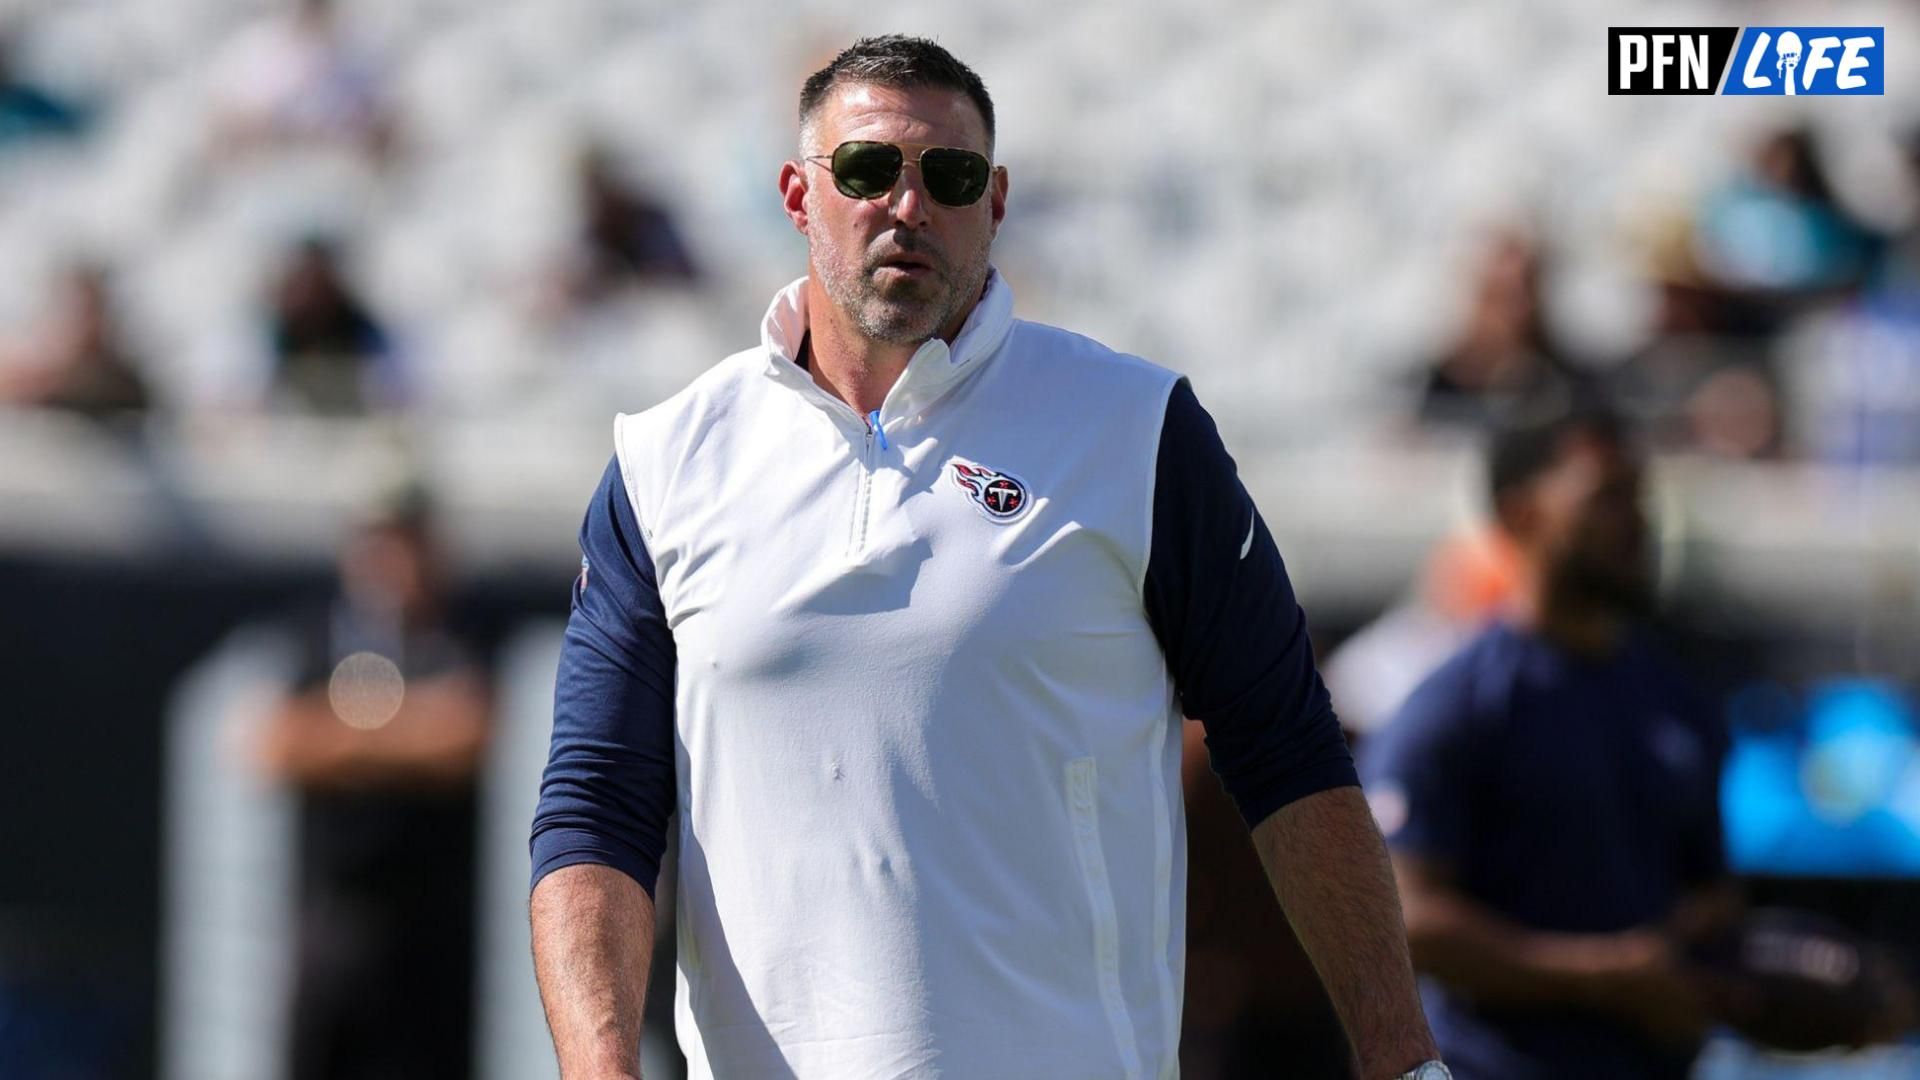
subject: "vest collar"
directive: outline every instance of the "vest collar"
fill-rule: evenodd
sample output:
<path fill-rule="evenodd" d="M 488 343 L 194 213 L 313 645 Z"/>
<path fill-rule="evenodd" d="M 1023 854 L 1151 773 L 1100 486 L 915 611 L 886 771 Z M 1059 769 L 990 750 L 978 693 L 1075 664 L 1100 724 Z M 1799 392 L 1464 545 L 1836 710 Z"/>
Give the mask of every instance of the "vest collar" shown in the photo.
<path fill-rule="evenodd" d="M 1007 338 L 1012 326 L 1013 293 L 997 270 L 990 267 L 984 294 L 968 316 L 952 346 L 935 336 L 917 348 L 901 377 L 890 390 L 880 411 L 882 422 L 919 413 L 968 375 L 983 368 Z M 802 277 L 782 289 L 774 298 L 762 322 L 761 334 L 769 375 L 798 389 L 811 390 L 849 414 L 853 410 L 818 386 L 809 373 L 799 368 L 796 359 L 807 330 L 806 277 Z"/>

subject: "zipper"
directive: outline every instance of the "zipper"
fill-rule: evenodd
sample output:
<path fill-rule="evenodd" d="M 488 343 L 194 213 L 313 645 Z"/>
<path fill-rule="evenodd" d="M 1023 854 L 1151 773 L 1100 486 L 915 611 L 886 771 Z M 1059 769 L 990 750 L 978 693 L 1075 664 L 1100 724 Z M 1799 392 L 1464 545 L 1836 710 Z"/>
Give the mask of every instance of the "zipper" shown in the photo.
<path fill-rule="evenodd" d="M 861 423 L 864 430 L 859 456 L 861 473 L 857 487 L 856 503 L 851 518 L 846 556 L 851 560 L 857 559 L 864 547 L 869 520 L 873 477 L 878 465 L 874 450 L 876 439 L 881 451 L 890 450 L 891 446 L 881 423 L 881 409 L 875 409 L 863 416 L 857 409 L 823 389 L 803 370 L 788 360 L 780 371 L 801 393 L 812 395 L 829 413 Z M 898 382 L 888 396 L 900 388 Z M 835 425 L 845 431 L 837 419 Z"/>
<path fill-rule="evenodd" d="M 865 418 L 865 429 L 860 461 L 861 467 L 853 518 L 852 532 L 847 553 L 850 558 L 857 558 L 864 546 L 869 513 L 872 479 L 876 464 L 874 457 L 875 436 L 877 428 L 878 409 Z M 879 435 L 884 442 L 884 432 Z"/>

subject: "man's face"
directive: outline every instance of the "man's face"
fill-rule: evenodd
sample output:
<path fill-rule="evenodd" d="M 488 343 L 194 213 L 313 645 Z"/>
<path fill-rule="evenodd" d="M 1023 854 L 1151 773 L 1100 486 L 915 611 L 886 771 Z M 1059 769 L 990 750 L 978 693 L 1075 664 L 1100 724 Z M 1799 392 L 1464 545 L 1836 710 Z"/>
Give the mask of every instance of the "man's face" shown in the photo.
<path fill-rule="evenodd" d="M 355 602 L 371 610 L 394 611 L 411 617 L 429 608 L 435 588 L 432 542 L 421 528 L 390 525 L 373 525 L 352 538 L 342 555 L 341 574 L 346 590 Z"/>
<path fill-rule="evenodd" d="M 832 302 L 867 338 L 894 344 L 913 345 L 947 331 L 978 297 L 986 277 L 991 243 L 1004 213 L 1007 184 L 1004 170 L 996 169 L 986 195 L 970 206 L 948 207 L 929 197 L 915 161 L 917 150 L 910 150 L 899 180 L 887 196 L 863 201 L 838 192 L 827 161 L 787 163 L 780 176 L 787 210 L 796 227 L 809 238 L 811 271 Z M 965 93 L 931 88 L 895 88 L 850 82 L 835 88 L 819 106 L 802 136 L 803 155 L 829 155 L 843 142 L 858 140 L 957 147 L 991 156 L 983 119 Z"/>
<path fill-rule="evenodd" d="M 1644 611 L 1653 601 L 1648 523 L 1643 508 L 1643 467 L 1636 454 L 1614 440 L 1576 431 L 1564 438 L 1556 463 L 1522 492 L 1527 522 L 1520 540 L 1544 566 L 1551 581 L 1588 602 L 1627 612 Z"/>

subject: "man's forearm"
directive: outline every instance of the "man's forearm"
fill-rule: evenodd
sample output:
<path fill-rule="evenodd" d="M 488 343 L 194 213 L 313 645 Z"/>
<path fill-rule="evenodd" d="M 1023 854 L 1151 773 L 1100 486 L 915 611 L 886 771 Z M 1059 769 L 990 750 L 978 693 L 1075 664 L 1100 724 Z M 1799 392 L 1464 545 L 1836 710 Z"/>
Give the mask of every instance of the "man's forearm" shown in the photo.
<path fill-rule="evenodd" d="M 406 700 L 389 722 L 371 729 L 356 728 L 340 721 L 323 690 L 290 697 L 275 710 L 258 745 L 256 756 L 269 775 L 282 781 L 317 788 L 349 787 L 391 779 L 459 782 L 472 775 L 485 751 L 490 704 L 484 685 L 470 673 L 426 678 L 408 686 Z"/>
<path fill-rule="evenodd" d="M 1438 1056 L 1415 987 L 1398 898 L 1385 847 L 1359 788 L 1343 787 L 1321 792 L 1287 804 L 1253 829 L 1254 842 L 1283 909 L 1320 976 L 1351 1039 L 1363 1080 L 1390 1078 Z"/>
<path fill-rule="evenodd" d="M 1618 934 L 1573 934 L 1538 931 L 1513 924 L 1471 901 L 1438 896 L 1409 899 L 1410 940 L 1422 970 L 1469 991 L 1482 1003 L 1511 1007 L 1602 1008 L 1614 1003 L 1610 985 L 1616 972 L 1631 961 L 1631 936 Z"/>
<path fill-rule="evenodd" d="M 654 902 L 629 876 L 605 866 L 582 864 L 557 869 L 540 880 L 530 901 L 535 972 L 564 1080 L 619 1080 L 638 1076 L 638 1054 L 653 942 Z"/>
<path fill-rule="evenodd" d="M 1471 993 L 1478 1002 L 1509 1008 L 1573 1009 L 1604 1012 L 1631 1019 L 1645 1017 L 1650 1000 L 1672 998 L 1672 984 L 1682 970 L 1673 941 L 1691 939 L 1737 920 L 1743 904 L 1738 890 L 1725 881 L 1688 893 L 1665 923 L 1652 923 L 1615 932 L 1587 933 L 1544 931 L 1516 923 L 1437 878 L 1433 869 L 1412 856 L 1399 855 L 1394 858 L 1404 900 L 1411 952 L 1419 969 Z"/>

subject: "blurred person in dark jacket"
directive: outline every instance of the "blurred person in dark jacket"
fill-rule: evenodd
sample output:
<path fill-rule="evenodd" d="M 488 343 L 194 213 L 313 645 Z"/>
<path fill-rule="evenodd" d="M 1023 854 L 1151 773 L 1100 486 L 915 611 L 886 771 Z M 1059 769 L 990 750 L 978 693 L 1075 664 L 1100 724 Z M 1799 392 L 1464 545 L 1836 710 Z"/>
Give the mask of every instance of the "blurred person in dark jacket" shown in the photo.
<path fill-rule="evenodd" d="M 293 407 L 328 415 L 352 415 L 400 405 L 405 396 L 391 339 L 368 305 L 348 282 L 337 243 L 315 236 L 299 244 L 274 287 L 269 314 L 269 345 L 275 364 L 275 395 Z"/>
<path fill-rule="evenodd" d="M 0 401 L 71 411 L 97 420 L 146 411 L 150 403 L 148 388 L 124 342 L 124 336 L 115 317 L 106 270 L 84 262 L 68 269 L 62 279 L 52 317 L 44 328 L 30 340 L 14 345 L 0 344 Z"/>
<path fill-rule="evenodd" d="M 1562 412 L 1503 431 L 1492 448 L 1490 476 L 1495 518 L 1520 558 L 1519 580 L 1512 609 L 1418 687 L 1394 719 L 1363 748 L 1363 778 L 1393 857 L 1427 1009 L 1449 1064 L 1461 1078 L 1684 1077 L 1717 1005 L 1715 986 L 1682 963 L 1674 932 L 1698 933 L 1736 917 L 1741 905 L 1723 859 L 1717 782 L 1727 740 L 1714 714 L 1667 666 L 1636 624 L 1652 603 L 1648 529 L 1642 509 L 1642 464 L 1631 438 L 1610 415 Z"/>
<path fill-rule="evenodd" d="M 1518 403 L 1556 394 L 1571 395 L 1578 380 L 1565 352 L 1549 330 L 1542 295 L 1543 258 L 1534 237 L 1519 229 L 1504 229 L 1490 236 L 1476 270 L 1464 323 L 1452 343 L 1426 364 L 1418 409 L 1422 424 L 1480 430 L 1501 422 Z"/>
<path fill-rule="evenodd" d="M 424 497 L 412 491 L 394 500 L 355 532 L 340 561 L 341 591 L 333 603 L 296 621 L 301 667 L 287 696 L 273 713 L 257 750 L 267 774 L 300 793 L 300 880 L 290 1067 L 294 1079 L 460 1078 L 469 1075 L 475 838 L 475 783 L 491 727 L 490 687 L 475 650 L 447 620 L 441 557 Z"/>
<path fill-rule="evenodd" d="M 1361 775 L 1393 854 L 1414 962 L 1422 973 L 1424 1002 L 1447 1062 L 1463 1080 L 1602 1077 L 1683 1078 L 1711 1025 L 1724 1023 L 1768 1045 L 1860 1045 L 1901 1031 L 1912 1003 L 1895 979 L 1877 1000 L 1867 987 L 1826 987 L 1749 967 L 1752 956 L 1715 959 L 1716 945 L 1754 930 L 1724 855 L 1718 793 L 1728 736 L 1716 713 L 1669 666 L 1640 622 L 1652 607 L 1649 530 L 1642 508 L 1643 468 L 1636 442 L 1612 414 L 1590 409 L 1556 412 L 1508 427 L 1493 441 L 1489 473 L 1495 518 L 1520 560 L 1517 589 L 1510 610 L 1419 686 L 1389 725 L 1361 748 Z M 1850 1000 L 1876 1001 L 1869 1016 L 1816 1025 L 1806 1017 Z"/>
<path fill-rule="evenodd" d="M 589 306 L 633 287 L 691 285 L 699 280 L 699 271 L 668 207 L 626 178 L 610 150 L 602 145 L 589 146 L 580 156 L 576 176 L 579 229 L 562 271 L 562 292 L 575 306 Z"/>

